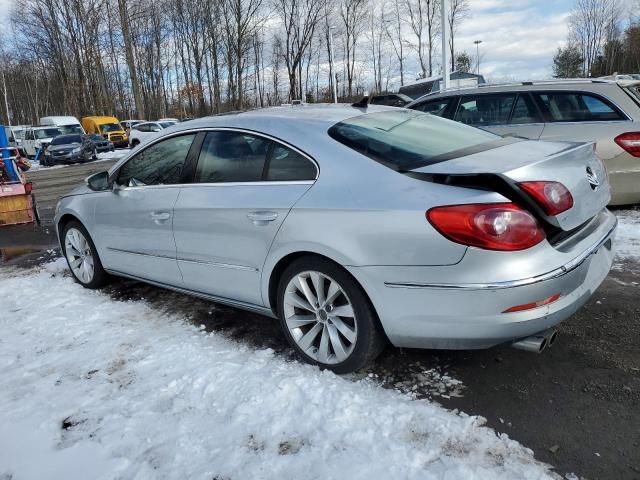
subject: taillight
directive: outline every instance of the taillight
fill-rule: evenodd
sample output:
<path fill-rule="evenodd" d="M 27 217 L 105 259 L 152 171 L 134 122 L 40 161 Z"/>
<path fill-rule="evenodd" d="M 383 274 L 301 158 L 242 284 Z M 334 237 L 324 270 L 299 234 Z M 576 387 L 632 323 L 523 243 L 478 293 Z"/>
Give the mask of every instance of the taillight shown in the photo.
<path fill-rule="evenodd" d="M 614 140 L 618 145 L 631 155 L 635 157 L 640 157 L 640 132 L 628 132 L 617 136 Z"/>
<path fill-rule="evenodd" d="M 472 204 L 437 207 L 431 209 L 426 212 L 427 220 L 445 237 L 455 242 L 490 250 L 509 251 L 525 250 L 539 243 L 545 238 L 545 234 L 534 217 L 529 213 L 513 203 L 496 203 L 494 204 Z"/>
<path fill-rule="evenodd" d="M 28 182 L 24 184 L 25 193 L 27 194 L 31 194 L 32 192 L 32 183 L 30 182 Z"/>
<path fill-rule="evenodd" d="M 550 181 L 535 181 L 533 182 L 523 182 L 518 185 L 534 198 L 544 210 L 547 215 L 554 216 L 572 208 L 574 203 L 573 198 L 570 192 L 562 183 Z"/>

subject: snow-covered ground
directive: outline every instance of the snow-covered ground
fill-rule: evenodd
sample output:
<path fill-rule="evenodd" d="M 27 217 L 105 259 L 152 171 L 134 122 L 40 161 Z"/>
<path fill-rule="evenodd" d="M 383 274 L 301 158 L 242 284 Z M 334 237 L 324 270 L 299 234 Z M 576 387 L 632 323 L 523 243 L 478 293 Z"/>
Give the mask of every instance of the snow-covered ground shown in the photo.
<path fill-rule="evenodd" d="M 630 210 L 623 210 L 615 211 L 619 222 L 615 242 L 616 254 L 618 259 L 626 260 L 632 259 L 640 262 L 640 208 Z"/>
<path fill-rule="evenodd" d="M 141 301 L 115 301 L 104 293 L 84 290 L 70 279 L 62 260 L 31 270 L 0 268 L 0 478 L 25 479 L 61 478 L 68 479 L 324 479 L 538 479 L 555 477 L 549 467 L 534 460 L 530 450 L 482 425 L 483 419 L 449 411 L 427 401 L 418 401 L 366 379 L 356 381 L 281 358 L 269 350 L 259 350 L 197 328 L 183 318 L 160 311 Z"/>
<path fill-rule="evenodd" d="M 97 155 L 98 159 L 93 162 L 96 162 L 111 160 L 117 160 L 121 158 L 130 151 L 127 149 L 118 149 L 112 152 L 102 152 Z M 40 169 L 45 168 L 49 170 L 54 169 L 67 168 L 73 165 L 57 165 L 49 167 L 44 167 L 37 161 L 31 161 L 31 167 L 30 171 L 35 171 Z"/>

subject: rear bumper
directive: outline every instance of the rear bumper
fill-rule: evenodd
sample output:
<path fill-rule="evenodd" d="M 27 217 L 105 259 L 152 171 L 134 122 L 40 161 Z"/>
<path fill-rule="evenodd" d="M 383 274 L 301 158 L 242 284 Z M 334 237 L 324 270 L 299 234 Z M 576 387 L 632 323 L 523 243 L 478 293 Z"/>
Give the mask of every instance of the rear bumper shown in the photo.
<path fill-rule="evenodd" d="M 535 275 L 517 276 L 519 261 L 511 262 L 512 279 L 484 282 L 466 282 L 469 266 L 477 269 L 477 262 L 465 262 L 464 258 L 459 264 L 448 267 L 349 267 L 350 271 L 362 284 L 372 300 L 389 339 L 395 346 L 415 348 L 468 349 L 486 348 L 525 337 L 554 326 L 570 316 L 588 300 L 607 275 L 611 267 L 614 255 L 612 242 L 617 221 L 611 213 L 605 212 L 597 229 L 581 242 L 569 260 Z M 558 300 L 545 306 L 514 313 L 502 313 L 511 307 L 530 303 L 550 297 L 558 293 L 562 294 Z M 490 277 L 491 264 L 486 264 L 486 272 L 477 272 L 477 278 Z M 455 277 L 462 278 L 460 282 L 454 282 Z M 403 276 L 408 280 L 398 281 Z"/>

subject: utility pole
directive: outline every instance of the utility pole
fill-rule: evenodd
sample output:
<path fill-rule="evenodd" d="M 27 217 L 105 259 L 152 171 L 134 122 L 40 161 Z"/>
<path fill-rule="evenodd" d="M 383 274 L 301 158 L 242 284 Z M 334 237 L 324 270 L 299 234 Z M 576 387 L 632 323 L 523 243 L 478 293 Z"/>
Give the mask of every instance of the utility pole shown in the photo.
<path fill-rule="evenodd" d="M 334 27 L 329 25 L 329 36 L 330 58 L 330 77 L 333 77 L 334 65 L 334 59 L 333 38 L 333 34 L 332 32 Z M 332 78 L 333 94 L 333 103 L 338 103 L 337 96 L 337 73 L 336 75 L 336 79 Z"/>
<path fill-rule="evenodd" d="M 2 76 L 4 95 L 4 100 L 6 112 L 7 120 L 7 126 L 11 126 L 11 122 L 8 103 L 7 90 L 4 71 L 2 71 Z"/>
<path fill-rule="evenodd" d="M 450 82 L 449 81 L 449 35 L 450 37 L 448 16 L 449 10 L 449 4 L 450 0 L 441 0 L 441 14 L 442 36 L 442 74 L 441 91 L 446 90 L 449 86 Z"/>
<path fill-rule="evenodd" d="M 483 43 L 482 42 L 482 40 L 476 40 L 473 42 L 476 46 L 477 50 L 477 75 L 481 74 L 480 73 L 480 63 L 479 48 L 479 44 Z"/>

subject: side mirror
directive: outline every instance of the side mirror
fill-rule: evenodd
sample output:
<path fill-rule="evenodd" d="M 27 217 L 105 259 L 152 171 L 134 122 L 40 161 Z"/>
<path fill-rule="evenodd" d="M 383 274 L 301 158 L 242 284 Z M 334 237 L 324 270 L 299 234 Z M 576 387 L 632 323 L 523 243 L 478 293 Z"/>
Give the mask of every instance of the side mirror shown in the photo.
<path fill-rule="evenodd" d="M 103 171 L 95 174 L 91 176 L 86 179 L 86 183 L 89 188 L 94 191 L 104 191 L 108 190 L 112 188 L 111 183 L 109 179 L 109 175 L 107 171 Z"/>

